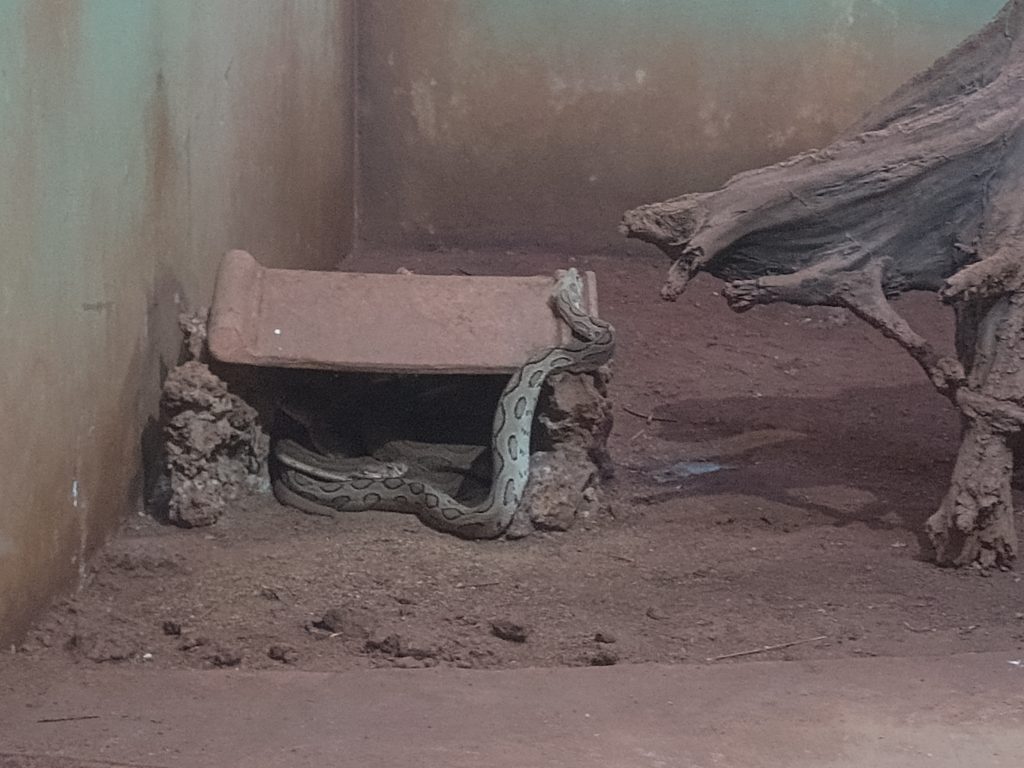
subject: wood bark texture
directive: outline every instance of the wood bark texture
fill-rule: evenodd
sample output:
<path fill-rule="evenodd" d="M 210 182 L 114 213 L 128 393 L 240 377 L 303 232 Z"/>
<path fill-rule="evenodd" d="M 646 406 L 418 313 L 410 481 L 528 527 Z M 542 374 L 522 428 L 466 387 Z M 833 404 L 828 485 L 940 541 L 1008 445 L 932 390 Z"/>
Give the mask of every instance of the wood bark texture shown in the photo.
<path fill-rule="evenodd" d="M 659 247 L 673 262 L 661 296 L 673 301 L 697 273 L 708 272 L 728 283 L 722 294 L 737 312 L 774 302 L 847 308 L 907 350 L 933 382 L 965 415 L 964 437 L 947 497 L 926 526 L 940 564 L 1008 567 L 1018 550 L 1010 490 L 1014 446 L 1024 423 L 1024 49 L 1024 0 L 1010 0 L 990 24 L 891 95 L 828 147 L 735 176 L 716 192 L 689 194 L 626 212 L 621 232 Z M 933 291 L 956 308 L 958 359 L 945 358 L 898 314 L 889 301 L 911 290 Z"/>

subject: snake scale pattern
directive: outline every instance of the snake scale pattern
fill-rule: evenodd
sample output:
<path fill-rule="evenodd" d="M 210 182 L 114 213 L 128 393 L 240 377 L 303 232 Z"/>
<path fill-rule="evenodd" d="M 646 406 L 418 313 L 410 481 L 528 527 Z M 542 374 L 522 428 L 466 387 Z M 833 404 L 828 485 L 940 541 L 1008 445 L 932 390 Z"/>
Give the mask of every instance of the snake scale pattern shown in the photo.
<path fill-rule="evenodd" d="M 510 524 L 522 498 L 529 477 L 531 428 L 535 409 L 543 382 L 554 372 L 595 370 L 612 359 L 614 351 L 614 329 L 610 324 L 586 313 L 582 306 L 582 280 L 576 268 L 561 273 L 555 283 L 551 301 L 555 313 L 569 326 L 574 336 L 570 342 L 534 353 L 511 377 L 499 399 L 491 431 L 492 481 L 486 499 L 468 506 L 426 480 L 407 475 L 407 467 L 400 462 L 384 462 L 371 459 L 332 461 L 287 440 L 277 442 L 274 453 L 279 468 L 272 488 L 280 502 L 316 514 L 364 511 L 374 509 L 416 514 L 427 526 L 466 538 L 494 538 L 500 536 Z"/>

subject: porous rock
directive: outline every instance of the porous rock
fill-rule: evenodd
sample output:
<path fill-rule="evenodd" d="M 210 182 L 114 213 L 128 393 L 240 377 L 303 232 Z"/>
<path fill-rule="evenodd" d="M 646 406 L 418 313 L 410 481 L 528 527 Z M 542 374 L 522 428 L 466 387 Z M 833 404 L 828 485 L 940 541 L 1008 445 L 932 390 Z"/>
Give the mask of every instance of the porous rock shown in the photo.
<path fill-rule="evenodd" d="M 563 531 L 570 529 L 578 518 L 591 516 L 596 512 L 598 504 L 596 481 L 599 470 L 586 453 L 575 446 L 565 445 L 552 451 L 535 453 L 531 459 L 530 476 L 521 504 L 518 516 L 523 520 L 529 520 L 536 529 Z"/>
<path fill-rule="evenodd" d="M 169 520 L 183 527 L 197 527 L 214 524 L 222 513 L 227 501 L 236 499 L 248 492 L 265 490 L 268 484 L 266 469 L 268 439 L 261 428 L 257 411 L 228 389 L 228 385 L 204 363 L 192 359 L 173 369 L 164 384 L 161 404 L 164 444 L 164 467 L 169 483 L 166 513 Z"/>
<path fill-rule="evenodd" d="M 542 391 L 537 410 L 537 424 L 539 443 L 543 448 L 574 447 L 582 450 L 599 471 L 601 479 L 612 477 L 613 467 L 608 450 L 608 439 L 613 426 L 613 413 L 612 402 L 608 395 L 609 369 L 604 367 L 596 371 L 581 373 L 563 372 L 552 375 Z"/>

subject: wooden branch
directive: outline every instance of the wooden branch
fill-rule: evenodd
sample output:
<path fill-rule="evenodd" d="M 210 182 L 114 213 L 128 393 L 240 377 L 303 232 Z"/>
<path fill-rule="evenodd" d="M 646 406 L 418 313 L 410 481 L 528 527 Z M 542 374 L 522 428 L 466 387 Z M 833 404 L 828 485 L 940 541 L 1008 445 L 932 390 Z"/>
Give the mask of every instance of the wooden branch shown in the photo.
<path fill-rule="evenodd" d="M 926 339 L 914 331 L 903 317 L 896 312 L 884 295 L 883 278 L 889 260 L 876 260 L 859 267 L 859 259 L 843 256 L 837 256 L 795 273 L 729 283 L 722 293 L 733 308 L 741 312 L 755 305 L 780 301 L 794 304 L 843 307 L 901 345 L 919 364 L 940 393 L 952 398 L 967 379 L 962 366 L 957 360 L 940 356 Z"/>
<path fill-rule="evenodd" d="M 1022 287 L 1022 278 L 1019 252 L 1006 249 L 984 260 L 966 267 L 946 280 L 945 287 L 939 292 L 942 299 L 949 303 L 982 299 L 990 299 L 999 297 Z"/>
<path fill-rule="evenodd" d="M 661 297 L 675 300 L 697 273 L 706 272 L 727 282 L 723 295 L 736 312 L 773 302 L 846 308 L 902 346 L 924 370 L 935 387 L 961 408 L 967 427 L 949 493 L 928 527 L 940 563 L 1007 566 L 1017 554 L 1009 480 L 1013 462 L 1012 438 L 1024 430 L 1024 71 L 1024 0 L 1009 0 L 993 22 L 872 110 L 858 126 L 825 148 L 804 153 L 785 162 L 739 174 L 715 192 L 688 194 L 625 212 L 620 230 L 627 236 L 653 244 L 673 260 Z M 911 289 L 935 292 L 957 308 L 957 361 L 943 356 L 894 309 L 890 300 Z"/>
<path fill-rule="evenodd" d="M 676 298 L 695 274 L 703 270 L 730 281 L 791 273 L 826 259 L 852 243 L 865 258 L 888 257 L 895 261 L 885 290 L 937 290 L 971 258 L 955 246 L 972 240 L 983 209 L 978 203 L 1004 188 L 1020 195 L 1013 178 L 1003 181 L 1006 154 L 1020 143 L 1022 120 L 1021 82 L 1024 77 L 1024 1 L 1011 0 L 996 21 L 880 106 L 862 133 L 844 136 L 825 149 L 807 152 L 783 163 L 739 174 L 716 192 L 689 194 L 627 211 L 620 228 L 624 235 L 656 245 L 674 261 L 662 296 Z M 1012 195 L 1001 196 L 1007 212 L 1014 211 Z M 997 58 L 979 64 L 980 52 L 989 52 Z M 1009 47 L 1003 41 L 1008 33 L 1017 36 Z M 962 87 L 976 81 L 973 90 Z"/>

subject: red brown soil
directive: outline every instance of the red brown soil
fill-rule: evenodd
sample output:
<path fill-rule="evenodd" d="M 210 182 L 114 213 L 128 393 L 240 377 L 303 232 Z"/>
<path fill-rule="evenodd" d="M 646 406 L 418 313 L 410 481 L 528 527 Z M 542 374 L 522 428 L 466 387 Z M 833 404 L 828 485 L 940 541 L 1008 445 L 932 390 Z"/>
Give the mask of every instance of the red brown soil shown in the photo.
<path fill-rule="evenodd" d="M 548 273 L 568 263 L 597 271 L 603 315 L 617 326 L 619 343 L 612 393 L 617 407 L 611 447 L 619 472 L 610 487 L 614 515 L 585 521 L 566 533 L 536 535 L 518 542 L 466 542 L 433 532 L 413 518 L 374 512 L 329 519 L 306 516 L 263 498 L 237 504 L 212 529 L 180 530 L 135 514 L 95 560 L 89 581 L 76 597 L 60 602 L 32 630 L 20 654 L 58 673 L 67 663 L 143 663 L 160 668 L 230 665 L 336 670 L 382 665 L 500 667 L 627 662 L 692 662 L 775 644 L 826 638 L 751 658 L 828 658 L 863 655 L 913 655 L 1024 648 L 1024 588 L 1017 573 L 942 570 L 926 562 L 921 528 L 944 494 L 958 443 L 958 419 L 907 355 L 870 329 L 836 311 L 778 306 L 734 316 L 716 294 L 717 283 L 702 279 L 675 305 L 657 300 L 666 263 L 652 258 L 558 258 L 536 254 L 447 252 L 405 257 L 362 257 L 346 263 L 348 269 L 521 274 Z M 908 296 L 898 304 L 914 326 L 932 338 L 949 340 L 953 322 L 932 294 Z M 685 459 L 728 464 L 721 472 L 664 483 L 652 475 Z M 523 643 L 496 637 L 493 622 L 517 624 L 527 633 Z M 324 630 L 313 625 L 335 608 Z"/>

